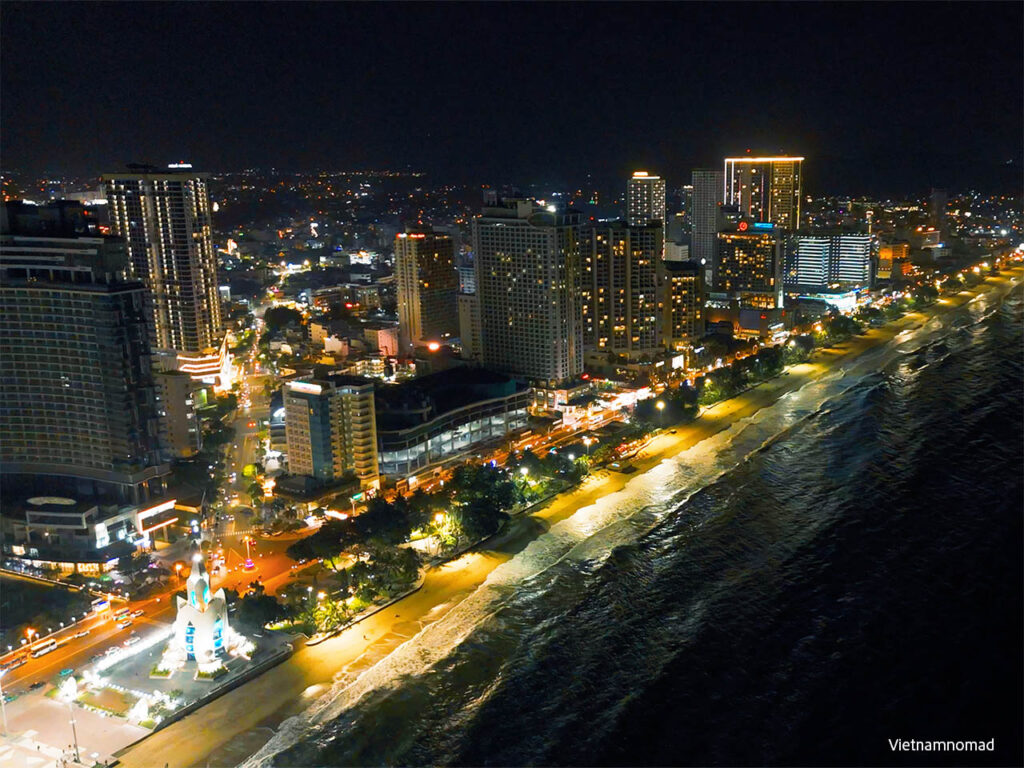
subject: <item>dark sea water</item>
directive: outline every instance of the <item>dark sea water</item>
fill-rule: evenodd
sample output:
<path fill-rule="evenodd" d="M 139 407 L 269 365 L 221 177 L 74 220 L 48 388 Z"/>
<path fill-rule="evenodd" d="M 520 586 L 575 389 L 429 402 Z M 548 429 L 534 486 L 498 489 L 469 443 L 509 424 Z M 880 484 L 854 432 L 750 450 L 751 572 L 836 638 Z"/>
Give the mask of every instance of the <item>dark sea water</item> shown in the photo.
<path fill-rule="evenodd" d="M 340 686 L 307 717 L 288 724 L 255 760 L 268 765 L 973 765 L 1022 763 L 1022 515 L 1024 450 L 1022 294 L 1019 285 L 1003 303 L 986 296 L 871 353 L 835 376 L 800 390 L 749 420 L 652 471 L 603 508 L 557 526 L 505 566 L 475 595 L 375 668 L 370 679 Z M 996 754 L 891 753 L 888 739 L 996 739 Z"/>

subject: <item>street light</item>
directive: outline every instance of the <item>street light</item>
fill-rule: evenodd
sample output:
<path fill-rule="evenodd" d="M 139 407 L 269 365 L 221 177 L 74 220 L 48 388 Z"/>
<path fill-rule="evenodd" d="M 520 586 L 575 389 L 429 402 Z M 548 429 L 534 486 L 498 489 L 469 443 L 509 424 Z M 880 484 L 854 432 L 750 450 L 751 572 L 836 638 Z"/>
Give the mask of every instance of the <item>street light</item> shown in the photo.
<path fill-rule="evenodd" d="M 524 466 L 520 468 L 520 474 L 524 477 L 526 477 L 529 473 L 529 471 L 527 467 Z"/>
<path fill-rule="evenodd" d="M 594 442 L 592 438 L 588 436 L 583 437 L 583 442 L 586 447 L 587 455 L 589 458 L 589 453 L 590 445 Z"/>
<path fill-rule="evenodd" d="M 663 413 L 665 407 L 665 403 L 659 400 L 656 404 L 656 408 L 658 409 L 659 413 L 659 425 L 661 425 L 663 421 L 662 413 Z"/>
<path fill-rule="evenodd" d="M 70 720 L 73 736 L 76 762 L 81 763 L 79 751 L 73 705 L 75 698 L 77 698 L 77 683 L 74 677 L 70 676 L 61 686 L 60 690 L 61 696 L 68 702 Z"/>

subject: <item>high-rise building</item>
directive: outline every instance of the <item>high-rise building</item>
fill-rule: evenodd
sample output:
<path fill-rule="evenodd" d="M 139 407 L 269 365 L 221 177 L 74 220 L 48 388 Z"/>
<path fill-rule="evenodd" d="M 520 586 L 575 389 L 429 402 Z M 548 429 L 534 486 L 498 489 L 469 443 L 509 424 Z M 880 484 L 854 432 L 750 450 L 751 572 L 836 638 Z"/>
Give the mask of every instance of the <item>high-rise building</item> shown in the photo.
<path fill-rule="evenodd" d="M 665 223 L 666 217 L 666 188 L 665 181 L 658 176 L 653 176 L 644 171 L 636 171 L 629 180 L 627 191 L 627 223 L 631 226 L 646 226 L 650 221 L 655 220 Z"/>
<path fill-rule="evenodd" d="M 730 301 L 737 301 L 741 307 L 765 309 L 782 308 L 783 275 L 782 232 L 769 223 L 751 223 L 744 218 L 733 227 L 718 234 L 717 254 L 718 258 L 715 291 L 724 293 Z"/>
<path fill-rule="evenodd" d="M 772 157 L 745 157 L 726 158 L 724 162 L 724 184 L 722 201 L 726 205 L 737 205 L 745 217 L 755 222 L 765 222 L 794 231 L 800 227 L 802 172 L 803 157 L 776 156 Z"/>
<path fill-rule="evenodd" d="M 589 351 L 605 351 L 630 357 L 654 353 L 661 344 L 657 314 L 658 271 L 663 247 L 663 225 L 653 220 L 644 225 L 628 226 L 624 222 L 588 225 L 582 228 L 580 238 L 582 319 L 584 348 Z"/>
<path fill-rule="evenodd" d="M 666 261 L 661 270 L 661 336 L 664 347 L 669 350 L 678 351 L 692 345 L 704 332 L 703 310 L 704 306 L 703 271 L 695 261 Z"/>
<path fill-rule="evenodd" d="M 411 355 L 415 347 L 443 343 L 458 333 L 457 295 L 459 288 L 459 276 L 454 263 L 454 245 L 450 235 L 438 232 L 429 227 L 409 227 L 406 232 L 397 234 L 395 242 L 395 273 L 396 279 L 401 351 L 403 355 Z"/>
<path fill-rule="evenodd" d="M 847 288 L 857 286 L 867 287 L 871 285 L 877 246 L 875 238 L 871 234 L 851 233 L 816 233 L 793 235 L 787 238 L 786 245 L 784 284 L 792 289 L 821 291 L 833 286 Z"/>
<path fill-rule="evenodd" d="M 333 375 L 321 380 L 287 382 L 284 387 L 285 427 L 289 473 L 309 477 L 325 484 L 336 482 L 348 477 L 358 478 L 361 487 L 377 487 L 378 477 L 377 441 L 373 383 L 363 378 L 343 375 Z"/>
<path fill-rule="evenodd" d="M 462 347 L 462 357 L 468 360 L 478 361 L 482 360 L 481 326 L 481 316 L 479 298 L 476 294 L 466 293 L 460 293 L 457 298 L 458 304 L 460 334 L 460 340 Z"/>
<path fill-rule="evenodd" d="M 713 169 L 695 169 L 692 173 L 692 214 L 691 257 L 704 271 L 704 284 L 710 287 L 713 283 L 718 224 L 718 211 L 722 204 L 723 172 Z"/>
<path fill-rule="evenodd" d="M 157 386 L 158 402 L 158 409 L 161 419 L 160 432 L 164 453 L 169 458 L 187 458 L 195 455 L 202 447 L 201 437 L 202 431 L 195 398 L 203 393 L 196 389 L 203 386 L 192 380 L 189 375 L 181 371 L 168 370 L 154 372 L 154 379 Z"/>
<path fill-rule="evenodd" d="M 151 330 L 154 352 L 194 378 L 225 386 L 230 383 L 230 366 L 222 326 L 216 255 L 212 239 L 210 204 L 207 184 L 208 174 L 195 172 L 187 164 L 175 164 L 163 170 L 150 166 L 130 166 L 126 172 L 104 174 L 109 215 L 114 232 L 125 240 L 130 262 L 130 276 L 144 283 L 149 295 L 152 315 Z"/>
<path fill-rule="evenodd" d="M 497 370 L 517 374 L 536 382 L 554 384 L 577 377 L 582 371 L 583 364 L 580 299 L 579 295 L 580 267 L 578 243 L 580 216 L 577 212 L 539 207 L 531 200 L 511 199 L 484 207 L 482 214 L 473 220 L 473 237 L 481 320 L 481 338 L 484 364 Z"/>
<path fill-rule="evenodd" d="M 895 273 L 899 274 L 899 265 L 903 262 L 909 262 L 909 242 L 898 242 L 896 243 L 887 243 L 880 245 L 878 258 L 877 275 L 878 279 L 889 279 Z"/>
<path fill-rule="evenodd" d="M 33 237 L 0 233 L 0 471 L 6 474 L 42 478 L 66 478 L 80 492 L 114 496 L 127 503 L 137 503 L 161 492 L 170 468 L 161 461 L 156 391 L 151 370 L 145 291 L 141 282 L 124 279 L 129 267 L 123 243 L 111 238 L 64 236 Z"/>

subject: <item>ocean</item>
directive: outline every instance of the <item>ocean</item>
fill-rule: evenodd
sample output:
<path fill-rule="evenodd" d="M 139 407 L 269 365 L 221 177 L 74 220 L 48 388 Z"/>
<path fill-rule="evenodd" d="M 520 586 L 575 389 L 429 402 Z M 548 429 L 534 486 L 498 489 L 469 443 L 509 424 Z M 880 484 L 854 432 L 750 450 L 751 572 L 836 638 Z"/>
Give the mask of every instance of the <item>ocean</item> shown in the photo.
<path fill-rule="evenodd" d="M 356 679 L 340 680 L 302 715 L 286 722 L 249 764 L 287 766 L 416 765 L 1022 765 L 1022 516 L 1024 448 L 1024 296 L 1019 285 L 1004 300 L 987 294 L 865 354 L 630 482 L 625 489 L 557 524 L 496 570 L 475 593 Z M 995 753 L 893 753 L 888 740 L 994 740 Z"/>

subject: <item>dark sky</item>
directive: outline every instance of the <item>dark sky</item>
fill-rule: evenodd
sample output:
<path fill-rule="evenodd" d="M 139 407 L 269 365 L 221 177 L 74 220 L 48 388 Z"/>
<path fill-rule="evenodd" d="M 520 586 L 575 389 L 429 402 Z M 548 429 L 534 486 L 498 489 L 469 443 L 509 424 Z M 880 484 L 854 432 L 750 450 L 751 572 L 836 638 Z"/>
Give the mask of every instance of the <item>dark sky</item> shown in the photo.
<path fill-rule="evenodd" d="M 691 167 L 720 166 L 722 156 L 750 149 L 807 155 L 805 190 L 814 193 L 895 194 L 926 191 L 929 185 L 1017 192 L 1021 185 L 1024 4 L 1018 3 L 680 4 L 447 4 L 7 3 L 2 8 L 2 165 L 23 170 L 94 174 L 130 161 L 162 163 L 182 158 L 214 171 L 257 166 L 304 170 L 414 167 L 441 181 L 577 184 L 588 172 L 603 181 L 642 167 L 667 177 L 671 186 L 686 182 Z"/>

